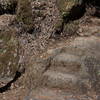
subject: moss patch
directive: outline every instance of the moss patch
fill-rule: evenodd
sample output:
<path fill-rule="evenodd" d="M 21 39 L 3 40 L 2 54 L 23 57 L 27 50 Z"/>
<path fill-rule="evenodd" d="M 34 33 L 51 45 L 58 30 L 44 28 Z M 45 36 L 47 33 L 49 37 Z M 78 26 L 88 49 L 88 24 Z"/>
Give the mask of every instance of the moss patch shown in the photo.
<path fill-rule="evenodd" d="M 33 26 L 33 20 L 32 13 L 31 2 L 30 4 L 29 0 L 19 0 L 18 2 L 17 15 L 17 19 L 18 23 L 22 23 L 23 25 L 22 24 L 23 29 L 25 29 L 27 31 L 32 30 Z"/>
<path fill-rule="evenodd" d="M 63 35 L 67 36 L 71 36 L 76 34 L 78 33 L 76 33 L 79 27 L 79 21 L 77 20 L 78 21 L 74 21 L 64 25 L 63 34 Z"/>
<path fill-rule="evenodd" d="M 74 5 L 75 7 L 79 2 L 79 0 L 57 0 L 57 5 L 63 17 L 64 15 L 64 17 L 67 16 L 70 12 L 70 11 Z"/>

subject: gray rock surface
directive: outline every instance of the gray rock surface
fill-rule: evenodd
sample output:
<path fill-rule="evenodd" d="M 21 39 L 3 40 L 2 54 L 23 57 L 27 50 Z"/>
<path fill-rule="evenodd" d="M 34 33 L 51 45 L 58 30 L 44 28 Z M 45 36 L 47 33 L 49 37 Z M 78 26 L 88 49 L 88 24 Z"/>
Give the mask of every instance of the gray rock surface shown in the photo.
<path fill-rule="evenodd" d="M 99 75 L 100 65 L 100 53 L 99 55 L 100 46 L 98 45 L 100 41 L 100 40 L 98 37 L 92 36 L 90 37 L 79 37 L 75 39 L 75 40 L 69 43 L 69 45 L 64 46 L 60 48 L 57 48 L 60 50 L 54 49 L 48 50 L 52 52 L 48 52 L 51 54 L 46 53 L 43 55 L 46 55 L 46 57 L 41 56 L 39 59 L 41 59 L 41 63 L 39 62 L 35 62 L 35 64 L 33 60 L 33 63 L 30 68 L 30 70 L 34 69 L 33 70 L 31 74 L 32 75 L 39 76 L 36 80 L 36 78 L 32 80 L 34 82 L 32 83 L 38 82 L 42 85 L 45 85 L 49 87 L 64 88 L 69 88 L 70 91 L 74 89 L 74 90 L 79 91 L 86 93 L 88 90 L 92 89 L 98 92 L 100 91 L 100 79 Z M 59 51 L 58 53 L 55 51 Z M 39 81 L 36 81 L 37 80 Z M 43 82 L 40 82 L 41 81 Z"/>
<path fill-rule="evenodd" d="M 15 78 L 16 71 L 18 71 L 19 67 L 19 44 L 18 40 L 16 36 L 16 30 L 14 28 L 10 28 L 9 25 L 13 20 L 15 16 L 11 15 L 9 15 L 5 14 L 5 15 L 0 16 L 0 83 L 3 82 L 3 84 L 6 84 L 12 80 L 13 80 L 14 76 Z M 1 88 L 1 84 L 0 86 Z"/>

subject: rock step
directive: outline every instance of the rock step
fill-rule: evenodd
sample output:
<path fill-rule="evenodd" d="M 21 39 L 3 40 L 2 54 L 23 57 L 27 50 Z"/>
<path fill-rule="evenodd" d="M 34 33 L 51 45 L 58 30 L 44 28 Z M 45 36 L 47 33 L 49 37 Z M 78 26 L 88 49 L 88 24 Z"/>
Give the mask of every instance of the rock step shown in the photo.
<path fill-rule="evenodd" d="M 65 53 L 61 53 L 59 54 L 53 58 L 52 63 L 51 61 L 51 66 L 53 67 L 50 67 L 51 69 L 60 71 L 65 72 L 74 72 L 74 73 L 79 71 L 81 66 L 80 57 L 78 56 L 73 55 Z"/>
<path fill-rule="evenodd" d="M 77 86 L 78 78 L 79 80 L 78 76 L 72 74 L 62 73 L 61 72 L 48 70 L 48 72 L 47 70 L 44 74 L 44 78 L 46 79 L 45 84 L 46 85 L 51 88 L 59 88 L 63 89 L 64 88 L 71 89 L 75 89 Z"/>

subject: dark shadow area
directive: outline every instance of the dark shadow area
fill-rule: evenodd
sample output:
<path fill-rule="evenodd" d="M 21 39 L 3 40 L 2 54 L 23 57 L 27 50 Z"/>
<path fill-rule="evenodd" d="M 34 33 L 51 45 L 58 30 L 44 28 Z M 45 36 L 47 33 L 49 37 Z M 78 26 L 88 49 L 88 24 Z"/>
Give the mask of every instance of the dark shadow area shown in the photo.
<path fill-rule="evenodd" d="M 0 88 L 0 93 L 7 92 L 5 91 L 10 90 L 11 84 L 15 82 L 21 75 L 21 73 L 17 71 L 15 76 L 13 80 L 8 83 L 4 86 Z"/>
<path fill-rule="evenodd" d="M 56 29 L 54 35 L 55 33 L 56 37 L 60 35 L 61 35 L 62 31 L 63 33 L 64 26 L 64 22 L 63 20 L 61 27 L 58 29 Z"/>
<path fill-rule="evenodd" d="M 100 0 L 84 0 L 84 4 L 89 6 L 90 5 L 91 5 L 96 8 L 94 9 L 96 10 L 93 16 L 96 17 L 100 18 Z"/>
<path fill-rule="evenodd" d="M 27 31 L 29 34 L 34 34 L 34 30 L 36 29 L 33 28 Z"/>
<path fill-rule="evenodd" d="M 97 7 L 96 10 L 95 14 L 93 16 L 100 18 L 100 7 Z"/>
<path fill-rule="evenodd" d="M 83 0 L 83 1 L 80 5 L 74 6 L 71 10 L 69 15 L 65 17 L 64 18 L 64 22 L 67 23 L 70 21 L 78 20 L 79 19 L 83 16 L 85 16 L 83 15 L 87 12 L 86 11 L 87 6 L 90 7 L 92 6 L 96 8 L 96 11 L 94 15 L 96 17 L 100 17 L 100 0 Z"/>
<path fill-rule="evenodd" d="M 4 9 L 1 4 L 0 7 L 0 15 L 7 14 L 15 14 L 16 12 L 17 3 L 16 2 L 14 3 L 10 6 L 6 8 L 8 9 Z"/>
<path fill-rule="evenodd" d="M 95 8 L 96 10 L 94 14 L 92 15 L 95 17 L 99 17 L 100 19 L 100 0 L 82 0 L 81 4 L 79 5 L 73 6 L 71 10 L 70 11 L 69 15 L 67 15 L 63 16 L 63 21 L 61 27 L 55 31 L 55 35 L 58 36 L 60 36 L 63 31 L 64 27 L 64 25 L 70 22 L 70 21 L 74 21 L 79 19 L 84 16 L 87 11 L 87 9 L 86 11 L 87 7 L 91 7 L 91 6 Z M 92 11 L 91 12 L 92 14 Z"/>
<path fill-rule="evenodd" d="M 78 5 L 73 7 L 70 11 L 69 15 L 65 16 L 63 16 L 63 20 L 62 24 L 59 29 L 58 28 L 55 32 L 56 37 L 61 35 L 62 32 L 63 34 L 64 26 L 64 25 L 70 22 L 71 21 L 77 20 L 81 18 L 83 15 L 84 17 L 85 11 L 86 13 L 85 5 L 83 3 L 82 5 Z"/>
<path fill-rule="evenodd" d="M 71 10 L 70 13 L 67 18 L 67 21 L 65 18 L 65 21 L 66 23 L 70 21 L 78 20 L 79 19 L 83 16 L 84 16 L 85 12 L 86 12 L 85 5 L 76 5 L 78 6 L 74 6 Z"/>

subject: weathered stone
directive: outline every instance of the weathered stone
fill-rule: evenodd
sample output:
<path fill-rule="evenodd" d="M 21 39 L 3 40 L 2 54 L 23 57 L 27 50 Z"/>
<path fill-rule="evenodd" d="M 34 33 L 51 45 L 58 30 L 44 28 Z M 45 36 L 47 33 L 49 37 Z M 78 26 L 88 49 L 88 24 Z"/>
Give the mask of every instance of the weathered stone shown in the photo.
<path fill-rule="evenodd" d="M 69 89 L 70 91 L 74 91 L 85 93 L 92 89 L 98 92 L 100 91 L 99 86 L 100 88 L 99 70 L 100 62 L 99 64 L 100 53 L 99 55 L 100 46 L 98 46 L 98 44 L 100 41 L 100 39 L 96 37 L 92 36 L 88 38 L 81 37 L 77 38 L 68 45 L 57 49 L 53 49 L 49 50 L 50 51 L 46 53 L 36 60 L 33 59 L 31 62 L 30 69 L 29 68 L 30 75 L 27 76 L 31 76 L 31 81 L 30 83 L 34 86 L 38 87 L 39 86 L 46 86 L 51 88 L 51 87 L 55 88 L 54 87 L 62 89 L 65 88 Z M 40 85 L 37 85 L 38 84 Z"/>
<path fill-rule="evenodd" d="M 10 27 L 10 26 L 15 19 L 15 15 L 5 14 L 3 15 L 1 15 L 0 18 L 0 31 L 4 31 L 5 30 L 9 27 Z"/>
<path fill-rule="evenodd" d="M 51 66 L 53 67 L 49 68 L 55 70 L 62 72 L 66 72 L 65 73 L 67 72 L 74 73 L 77 71 L 77 73 L 80 69 L 81 64 L 80 61 L 80 57 L 65 53 L 61 53 L 59 54 L 53 58 L 52 63 L 51 61 Z M 61 68 L 61 66 L 62 66 L 62 67 Z"/>
<path fill-rule="evenodd" d="M 15 77 L 16 71 L 18 71 L 18 66 L 19 68 L 18 64 L 19 60 L 18 47 L 18 43 L 17 39 L 15 35 L 15 31 L 12 29 L 6 29 L 5 31 L 1 31 L 0 34 L 0 81 L 5 81 L 9 82 L 11 80 Z"/>
<path fill-rule="evenodd" d="M 56 87 L 59 88 L 64 89 L 65 88 L 73 90 L 77 88 L 76 86 L 78 79 L 78 77 L 73 74 L 69 74 L 60 72 L 61 71 L 55 71 L 51 70 L 49 71 L 48 69 L 48 71 L 44 73 L 44 78 L 47 80 L 44 81 L 46 86 L 56 88 Z"/>

